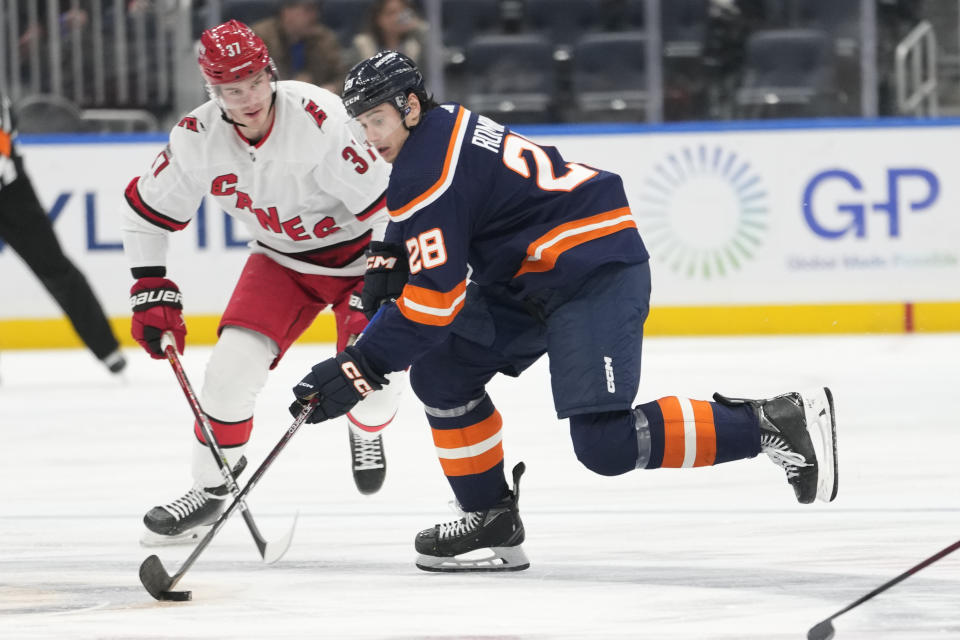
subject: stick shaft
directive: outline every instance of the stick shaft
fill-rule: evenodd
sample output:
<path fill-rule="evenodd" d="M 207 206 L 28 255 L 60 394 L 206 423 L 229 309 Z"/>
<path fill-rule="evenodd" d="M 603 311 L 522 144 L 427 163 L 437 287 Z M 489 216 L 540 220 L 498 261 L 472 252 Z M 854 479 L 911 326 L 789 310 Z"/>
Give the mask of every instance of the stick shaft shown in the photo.
<path fill-rule="evenodd" d="M 885 591 L 926 567 L 960 548 L 960 539 L 952 544 L 895 577 L 834 614 L 826 619 L 829 621 L 845 613 Z"/>
<path fill-rule="evenodd" d="M 179 358 L 171 335 L 168 331 L 162 338 L 162 343 L 166 357 L 170 363 L 180 386 L 190 405 L 208 447 L 225 481 L 226 486 L 233 496 L 238 496 L 240 491 L 225 456 L 216 440 L 209 419 L 203 410 Z M 240 506 L 245 521 L 261 556 L 264 557 L 267 544 L 245 502 L 241 501 Z"/>
<path fill-rule="evenodd" d="M 311 404 L 304 408 L 293 423 L 274 447 L 251 477 L 247 484 L 236 496 L 232 502 L 199 543 L 177 572 L 172 577 L 172 582 L 169 589 L 176 585 L 202 552 L 210 543 L 229 518 L 242 503 L 244 498 L 260 479 L 299 428 L 305 421 L 315 406 Z"/>

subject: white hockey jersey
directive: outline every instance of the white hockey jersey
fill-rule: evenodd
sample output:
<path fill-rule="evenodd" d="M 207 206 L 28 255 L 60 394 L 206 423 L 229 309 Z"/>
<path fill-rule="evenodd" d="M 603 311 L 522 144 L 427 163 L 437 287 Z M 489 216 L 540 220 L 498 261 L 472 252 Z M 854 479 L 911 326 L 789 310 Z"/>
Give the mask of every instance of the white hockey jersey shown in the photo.
<path fill-rule="evenodd" d="M 130 182 L 125 194 L 130 207 L 124 222 L 124 249 L 131 267 L 165 266 L 168 233 L 184 228 L 194 215 L 204 195 L 210 195 L 219 207 L 244 224 L 251 238 L 251 251 L 263 253 L 282 265 L 298 272 L 340 276 L 363 275 L 364 267 L 363 252 L 370 238 L 381 239 L 386 222 L 385 192 L 391 167 L 375 151 L 354 141 L 347 126 L 348 117 L 337 95 L 313 85 L 295 81 L 277 82 L 274 122 L 269 132 L 255 145 L 245 139 L 240 128 L 223 120 L 219 106 L 211 100 L 194 110 L 172 129 L 168 144 L 146 173 Z"/>

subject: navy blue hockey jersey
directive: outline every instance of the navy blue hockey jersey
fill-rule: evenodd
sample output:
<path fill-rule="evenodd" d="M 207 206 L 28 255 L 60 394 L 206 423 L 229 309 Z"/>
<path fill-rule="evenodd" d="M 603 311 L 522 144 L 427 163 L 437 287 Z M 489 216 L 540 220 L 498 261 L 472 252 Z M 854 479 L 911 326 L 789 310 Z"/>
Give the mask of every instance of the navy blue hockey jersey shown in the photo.
<path fill-rule="evenodd" d="M 387 193 L 390 220 L 384 240 L 406 247 L 411 277 L 396 304 L 385 307 L 367 329 L 357 346 L 378 368 L 394 371 L 408 367 L 419 355 L 443 339 L 464 303 L 468 280 L 481 286 L 499 284 L 520 299 L 536 291 L 566 284 L 609 262 L 640 263 L 649 259 L 618 175 L 564 160 L 555 148 L 538 145 L 485 116 L 472 113 L 460 105 L 448 104 L 425 113 L 420 125 L 413 130 L 394 161 Z"/>

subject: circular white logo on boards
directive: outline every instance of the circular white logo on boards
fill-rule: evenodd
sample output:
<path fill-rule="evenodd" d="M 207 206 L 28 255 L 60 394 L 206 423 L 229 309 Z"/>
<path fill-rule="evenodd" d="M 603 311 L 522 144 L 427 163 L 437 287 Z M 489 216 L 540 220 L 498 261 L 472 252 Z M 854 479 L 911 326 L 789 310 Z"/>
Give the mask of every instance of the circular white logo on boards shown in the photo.
<path fill-rule="evenodd" d="M 664 265 L 682 277 L 707 279 L 726 276 L 754 258 L 767 232 L 768 196 L 760 174 L 734 152 L 719 146 L 709 147 L 703 145 L 696 147 L 687 147 L 668 155 L 654 166 L 644 177 L 636 213 L 644 239 L 652 255 L 651 260 Z"/>

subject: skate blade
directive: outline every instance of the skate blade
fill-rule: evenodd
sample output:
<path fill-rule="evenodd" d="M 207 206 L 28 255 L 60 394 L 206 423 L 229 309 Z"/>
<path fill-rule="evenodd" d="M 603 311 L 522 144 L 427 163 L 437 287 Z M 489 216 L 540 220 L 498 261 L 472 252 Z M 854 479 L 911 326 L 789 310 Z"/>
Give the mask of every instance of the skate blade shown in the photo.
<path fill-rule="evenodd" d="M 148 529 L 144 529 L 140 539 L 140 545 L 147 548 L 189 545 L 195 544 L 206 532 L 210 526 L 198 526 L 184 533 L 172 535 L 164 535 L 153 532 Z"/>
<path fill-rule="evenodd" d="M 835 412 L 832 392 L 826 387 L 802 393 L 807 428 L 817 456 L 818 468 L 817 493 L 816 498 L 824 502 L 834 501 L 838 492 L 838 465 Z"/>
<path fill-rule="evenodd" d="M 520 571 L 528 568 L 530 563 L 521 545 L 509 547 L 494 547 L 481 549 L 454 557 L 441 557 L 418 554 L 416 565 L 421 570 L 433 572 L 489 572 Z"/>

